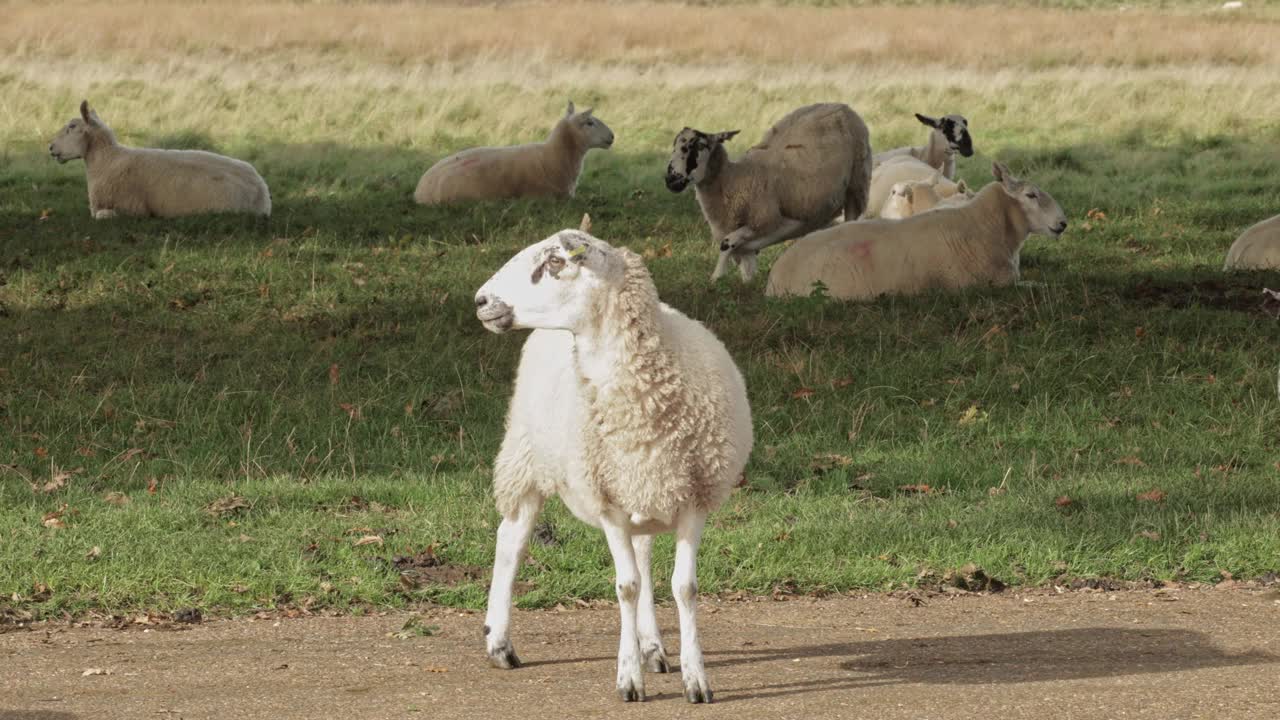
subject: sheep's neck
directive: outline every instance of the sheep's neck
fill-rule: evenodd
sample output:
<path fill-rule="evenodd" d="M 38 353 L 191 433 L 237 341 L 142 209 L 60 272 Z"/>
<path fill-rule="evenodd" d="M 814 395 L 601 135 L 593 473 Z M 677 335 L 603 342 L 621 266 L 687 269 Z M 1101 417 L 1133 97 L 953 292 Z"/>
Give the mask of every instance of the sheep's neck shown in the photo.
<path fill-rule="evenodd" d="M 1016 269 L 1020 251 L 1029 233 L 1029 223 L 1023 210 L 1017 201 L 1013 198 L 997 183 L 992 183 L 980 193 L 971 203 L 979 213 L 979 217 L 990 218 L 992 223 L 991 233 L 1000 235 L 995 239 L 996 249 L 1001 253 L 1000 257 L 1012 259 Z"/>
<path fill-rule="evenodd" d="M 664 368 L 670 366 L 662 344 L 658 318 L 658 300 L 647 272 L 638 260 L 629 263 L 621 286 L 602 289 L 593 303 L 596 311 L 586 324 L 575 331 L 575 362 L 580 376 L 589 390 L 588 397 L 593 401 L 603 397 L 622 396 L 629 399 L 665 376 Z"/>
<path fill-rule="evenodd" d="M 713 236 L 733 231 L 743 219 L 736 217 L 739 208 L 732 207 L 725 201 L 736 196 L 725 192 L 725 186 L 732 183 L 737 165 L 730 160 L 727 152 L 722 145 L 716 145 L 709 157 L 702 181 L 695 185 L 695 190 L 699 204 L 712 227 Z M 715 227 L 719 222 L 725 227 Z M 718 241 L 721 237 L 713 237 Z"/>
<path fill-rule="evenodd" d="M 87 169 L 106 162 L 118 153 L 120 148 L 113 135 L 108 132 L 99 131 L 87 134 L 87 144 L 84 155 L 84 161 Z"/>
<path fill-rule="evenodd" d="M 569 124 L 568 119 L 562 119 L 553 129 L 544 146 L 544 166 L 549 176 L 557 177 L 561 184 L 572 189 L 575 185 L 588 149 Z"/>
<path fill-rule="evenodd" d="M 946 137 L 940 130 L 934 129 L 930 132 L 927 144 L 922 150 L 922 160 L 930 166 L 943 172 L 944 176 L 951 180 L 954 176 L 954 154 Z"/>

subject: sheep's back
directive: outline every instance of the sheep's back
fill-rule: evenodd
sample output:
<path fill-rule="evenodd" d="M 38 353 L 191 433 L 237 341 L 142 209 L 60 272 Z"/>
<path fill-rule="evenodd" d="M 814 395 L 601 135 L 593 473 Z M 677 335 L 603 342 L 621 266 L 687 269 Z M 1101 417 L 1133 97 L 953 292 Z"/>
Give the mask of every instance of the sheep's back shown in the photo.
<path fill-rule="evenodd" d="M 860 182 L 853 174 L 863 161 L 869 162 L 870 148 L 866 126 L 848 105 L 837 103 L 824 103 L 799 108 L 778 121 L 765 135 L 762 140 L 745 155 L 744 159 L 767 167 L 771 177 L 786 179 L 777 184 L 776 190 L 785 214 L 795 217 L 808 217 L 819 211 L 834 211 L 844 206 L 846 191 L 851 182 Z"/>
<path fill-rule="evenodd" d="M 115 187 L 118 192 L 140 192 L 150 214 L 162 217 L 171 217 L 203 212 L 242 211 L 270 214 L 270 197 L 265 181 L 249 163 L 219 154 L 195 150 L 129 149 L 121 176 L 116 178 Z"/>
<path fill-rule="evenodd" d="M 1229 248 L 1226 259 L 1224 269 L 1280 269 L 1280 214 L 1254 225 L 1245 230 Z"/>

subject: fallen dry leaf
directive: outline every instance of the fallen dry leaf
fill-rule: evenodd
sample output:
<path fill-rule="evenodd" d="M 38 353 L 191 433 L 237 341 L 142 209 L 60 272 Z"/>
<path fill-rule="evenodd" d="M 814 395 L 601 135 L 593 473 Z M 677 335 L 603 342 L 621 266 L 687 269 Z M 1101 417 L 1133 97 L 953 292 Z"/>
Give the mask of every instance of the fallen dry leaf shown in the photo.
<path fill-rule="evenodd" d="M 1074 504 L 1074 500 L 1068 496 L 1064 495 L 1056 498 L 1055 501 L 1055 505 L 1060 508 L 1065 508 L 1070 506 Z"/>
<path fill-rule="evenodd" d="M 910 484 L 903 485 L 898 488 L 902 492 L 922 494 L 938 494 L 943 492 L 942 488 L 933 487 L 927 484 Z"/>
<path fill-rule="evenodd" d="M 429 666 L 425 668 L 425 672 L 434 673 L 446 673 L 448 672 L 447 668 L 438 666 Z"/>
<path fill-rule="evenodd" d="M 1166 496 L 1165 492 L 1157 488 L 1156 488 L 1146 492 L 1137 494 L 1136 499 L 1141 502 L 1147 502 L 1158 503 L 1163 501 Z"/>
<path fill-rule="evenodd" d="M 1114 462 L 1117 464 L 1122 464 L 1137 467 L 1145 466 L 1145 463 L 1141 459 L 1132 455 L 1119 458 Z"/>
<path fill-rule="evenodd" d="M 1161 538 L 1160 533 L 1153 531 L 1142 531 L 1138 533 L 1138 536 L 1152 541 L 1159 541 Z"/>
<path fill-rule="evenodd" d="M 42 516 L 42 523 L 44 527 L 55 529 L 61 529 L 66 527 L 65 522 L 61 519 L 67 510 L 68 506 L 64 503 L 57 510 L 47 513 Z"/>
<path fill-rule="evenodd" d="M 979 410 L 978 405 L 972 405 L 963 412 L 957 422 L 958 425 L 964 426 L 985 421 L 988 417 L 988 413 Z"/>
<path fill-rule="evenodd" d="M 101 556 L 101 548 L 98 546 L 93 546 L 86 554 L 86 559 L 91 560 L 95 560 Z"/>
<path fill-rule="evenodd" d="M 362 415 L 360 407 L 350 403 L 340 403 L 339 407 L 349 415 L 350 419 L 355 420 L 361 419 Z"/>
<path fill-rule="evenodd" d="M 818 472 L 823 472 L 831 470 L 837 467 L 847 467 L 853 464 L 853 460 L 850 456 L 832 453 L 822 453 L 814 456 L 811 465 L 811 470 Z"/>
<path fill-rule="evenodd" d="M 801 387 L 791 393 L 790 396 L 793 399 L 801 399 L 813 396 L 817 392 L 813 389 L 808 387 Z"/>
<path fill-rule="evenodd" d="M 334 363 L 328 368 L 328 374 L 331 387 L 338 385 L 340 378 L 340 370 L 338 364 Z"/>
<path fill-rule="evenodd" d="M 156 494 L 158 487 L 158 481 L 156 477 L 152 477 L 148 479 L 147 494 Z"/>
<path fill-rule="evenodd" d="M 121 492 L 109 492 L 103 498 L 106 503 L 116 506 L 122 506 L 127 505 L 130 501 L 129 497 L 125 494 Z"/>
<path fill-rule="evenodd" d="M 82 677 L 95 676 L 103 676 L 112 674 L 110 670 L 99 668 L 90 668 L 82 672 Z"/>
<path fill-rule="evenodd" d="M 39 458 L 46 458 L 48 455 L 48 451 L 46 447 L 40 446 L 34 449 L 34 454 Z"/>
<path fill-rule="evenodd" d="M 210 515 L 221 516 L 231 514 L 243 509 L 248 509 L 252 506 L 244 497 L 234 495 L 218 499 L 205 506 L 204 511 Z"/>
<path fill-rule="evenodd" d="M 383 538 L 378 535 L 365 535 L 354 542 L 354 546 L 361 546 L 375 544 L 380 546 L 384 544 Z"/>

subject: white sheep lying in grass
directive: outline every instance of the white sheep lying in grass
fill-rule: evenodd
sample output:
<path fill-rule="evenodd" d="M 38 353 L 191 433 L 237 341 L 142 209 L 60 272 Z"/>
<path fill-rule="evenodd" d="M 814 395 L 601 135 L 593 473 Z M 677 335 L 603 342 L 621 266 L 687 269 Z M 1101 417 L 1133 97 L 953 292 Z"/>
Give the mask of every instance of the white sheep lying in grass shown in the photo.
<path fill-rule="evenodd" d="M 902 219 L 937 208 L 956 207 L 966 203 L 973 198 L 963 180 L 957 183 L 956 192 L 948 197 L 939 193 L 940 172 L 935 172 L 934 177 L 926 181 L 902 182 L 893 185 L 889 196 L 880 213 L 882 219 Z"/>
<path fill-rule="evenodd" d="M 737 134 L 738 130 L 710 134 L 686 127 L 675 137 L 665 179 L 668 189 L 678 194 L 692 182 L 702 211 L 721 253 L 711 279 L 716 280 L 727 271 L 730 260 L 737 264 L 743 281 L 753 278 L 759 250 L 828 225 L 842 210 L 848 218 L 858 217 L 866 207 L 871 168 L 869 133 L 863 120 L 846 104 L 827 103 L 806 106 L 789 113 L 768 131 L 760 143 L 733 162 L 722 144 Z"/>
<path fill-rule="evenodd" d="M 900 183 L 907 183 L 932 181 L 934 177 L 939 175 L 940 170 L 914 158 L 900 157 L 891 159 L 875 168 L 872 172 L 867 207 L 861 218 L 870 218 L 883 217 L 882 213 L 894 186 Z M 935 190 L 939 197 L 950 197 L 960 192 L 960 184 L 945 178 L 940 178 L 935 185 Z"/>
<path fill-rule="evenodd" d="M 1018 281 L 1020 249 L 1031 232 L 1057 237 L 1067 228 L 1067 218 L 1052 196 L 1030 183 L 1016 178 L 1001 163 L 995 163 L 992 170 L 997 181 L 987 185 L 967 204 L 957 208 L 938 209 L 901 220 L 867 220 L 843 224 L 808 235 L 794 243 L 773 265 L 765 292 L 770 296 L 807 295 L 821 282 L 831 298 L 868 299 L 887 293 L 913 293 L 932 288 L 958 288 L 982 284 L 1005 285 Z"/>
<path fill-rule="evenodd" d="M 1232 245 L 1227 254 L 1223 270 L 1250 269 L 1280 269 L 1280 214 L 1254 225 L 1245 230 Z"/>
<path fill-rule="evenodd" d="M 594 117 L 591 107 L 577 114 L 573 103 L 569 102 L 565 114 L 556 124 L 545 142 L 505 147 L 484 147 L 467 149 L 441 159 L 423 174 L 414 193 L 415 202 L 426 205 L 437 205 L 471 201 L 553 196 L 565 199 L 574 195 L 585 157 L 590 149 L 612 147 L 615 135 L 605 123 Z"/>
<path fill-rule="evenodd" d="M 955 180 L 956 174 L 956 153 L 969 158 L 973 153 L 972 141 L 968 128 L 968 122 L 963 116 L 954 114 L 937 119 L 916 113 L 915 117 L 923 124 L 932 128 L 925 146 L 908 146 L 880 152 L 874 155 L 873 164 L 878 166 L 893 158 L 907 156 L 920 160 L 926 164 L 941 169 L 944 177 Z"/>
<path fill-rule="evenodd" d="M 644 699 L 643 667 L 659 673 L 669 669 L 654 612 L 650 559 L 652 533 L 675 531 L 676 555 L 671 587 L 680 613 L 681 665 L 685 695 L 690 702 L 711 702 L 695 620 L 697 550 L 707 514 L 721 504 L 737 485 L 752 447 L 752 424 L 743 379 L 723 344 L 705 327 L 659 301 L 652 279 L 638 254 L 609 245 L 581 231 L 566 230 L 522 250 L 480 288 L 476 296 L 477 316 L 492 332 L 529 328 L 534 330 L 524 345 L 502 445 L 494 465 L 494 493 L 501 520 L 485 625 L 488 654 L 493 665 L 509 669 L 519 665 L 508 635 L 514 577 L 545 498 L 557 494 L 576 517 L 603 530 L 615 565 L 621 627 L 616 688 L 626 702 Z"/>
<path fill-rule="evenodd" d="M 49 145 L 50 154 L 61 163 L 82 157 L 85 163 L 90 209 L 94 219 L 112 218 L 117 214 L 168 217 L 217 212 L 242 212 L 268 216 L 271 212 L 271 197 L 266 183 L 251 165 L 243 161 L 204 151 L 132 148 L 119 144 L 113 132 L 90 107 L 86 100 L 81 102 L 79 118 L 69 121 Z"/>

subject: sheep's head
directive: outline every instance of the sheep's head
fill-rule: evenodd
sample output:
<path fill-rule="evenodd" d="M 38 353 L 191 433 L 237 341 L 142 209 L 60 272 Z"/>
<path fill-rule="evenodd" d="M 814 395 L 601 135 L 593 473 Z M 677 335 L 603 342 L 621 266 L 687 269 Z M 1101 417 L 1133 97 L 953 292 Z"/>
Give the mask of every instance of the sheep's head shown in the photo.
<path fill-rule="evenodd" d="M 592 107 L 580 112 L 575 112 L 574 104 L 571 100 L 567 105 L 565 119 L 585 142 L 587 149 L 598 148 L 607 149 L 611 147 L 615 139 L 613 131 L 602 121 L 594 117 Z"/>
<path fill-rule="evenodd" d="M 1066 230 L 1068 223 L 1065 213 L 1053 197 L 1032 183 L 1013 176 L 1007 167 L 997 161 L 993 166 L 993 176 L 1001 185 L 1005 193 L 1011 197 L 1022 209 L 1028 221 L 1028 232 L 1057 238 Z"/>
<path fill-rule="evenodd" d="M 598 289 L 616 282 L 624 273 L 624 263 L 618 252 L 606 243 L 580 230 L 564 230 L 526 248 L 512 258 L 479 289 L 475 297 L 477 318 L 492 332 L 500 333 L 513 329 L 560 329 L 574 331 L 589 314 Z"/>
<path fill-rule="evenodd" d="M 965 157 L 973 156 L 972 140 L 969 132 L 967 119 L 957 114 L 944 115 L 941 119 L 936 119 L 916 113 L 916 117 L 921 123 L 938 131 L 946 138 L 949 152 L 956 152 Z"/>
<path fill-rule="evenodd" d="M 710 159 L 714 151 L 737 134 L 737 130 L 710 134 L 686 127 L 674 139 L 672 152 L 666 172 L 665 184 L 672 193 L 679 193 L 691 182 L 696 185 L 705 179 Z"/>
<path fill-rule="evenodd" d="M 50 155 L 60 163 L 79 158 L 84 158 L 94 138 L 103 131 L 110 132 L 102 122 L 86 100 L 80 104 L 80 117 L 70 120 L 55 136 L 49 146 Z"/>

